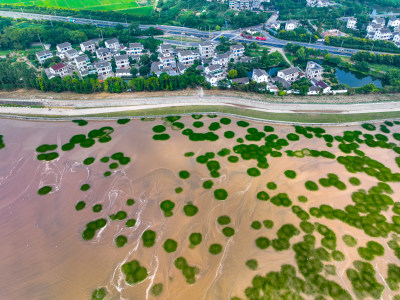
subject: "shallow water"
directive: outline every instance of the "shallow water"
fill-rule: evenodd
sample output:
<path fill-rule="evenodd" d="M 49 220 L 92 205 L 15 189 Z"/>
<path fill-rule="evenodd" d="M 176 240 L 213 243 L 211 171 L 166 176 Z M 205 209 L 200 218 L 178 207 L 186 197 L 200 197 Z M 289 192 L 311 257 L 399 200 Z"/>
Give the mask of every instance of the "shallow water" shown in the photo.
<path fill-rule="evenodd" d="M 245 170 L 258 164 L 253 160 L 241 160 L 237 163 L 229 163 L 226 157 L 215 157 L 221 164 L 220 177 L 213 179 L 214 185 L 211 190 L 204 189 L 201 184 L 211 176 L 205 165 L 196 162 L 196 157 L 207 152 L 217 152 L 224 147 L 230 149 L 237 144 L 236 137 L 245 137 L 246 128 L 238 127 L 235 119 L 215 132 L 220 136 L 218 141 L 192 142 L 178 130 L 167 129 L 170 139 L 166 141 L 154 141 L 152 127 L 165 122 L 160 119 L 147 122 L 132 120 L 123 126 L 113 121 L 90 121 L 84 128 L 70 122 L 55 122 L 0 120 L 0 130 L 6 146 L 0 153 L 0 299 L 90 299 L 93 290 L 99 287 L 107 288 L 107 299 L 157 299 L 150 290 L 155 283 L 163 283 L 164 289 L 158 299 L 228 299 L 235 296 L 245 298 L 244 291 L 255 275 L 279 270 L 282 264 L 296 265 L 293 249 L 277 252 L 271 246 L 264 250 L 257 248 L 254 241 L 261 235 L 274 240 L 277 230 L 288 222 L 299 228 L 300 221 L 289 208 L 258 200 L 256 194 L 264 189 L 270 196 L 286 192 L 293 203 L 307 211 L 311 207 L 326 204 L 342 209 L 351 202 L 351 193 L 361 188 L 368 190 L 379 181 L 363 173 L 352 174 L 334 160 L 317 157 L 288 157 L 283 150 L 300 150 L 304 148 L 329 151 L 337 156 L 344 155 L 337 147 L 337 143 L 330 149 L 322 139 L 301 137 L 282 150 L 283 157 L 268 158 L 269 168 L 262 169 L 259 177 L 249 177 Z M 345 261 L 329 263 L 337 266 L 338 276 L 329 276 L 330 280 L 336 281 L 354 297 L 354 292 L 345 272 L 359 256 L 356 248 L 346 247 L 341 238 L 344 233 L 357 237 L 359 247 L 369 240 L 379 241 L 386 248 L 385 256 L 377 256 L 372 262 L 378 274 L 376 278 L 382 285 L 387 275 L 387 262 L 400 264 L 383 238 L 370 238 L 364 232 L 339 221 L 311 217 L 311 221 L 325 224 L 336 232 L 338 248 L 346 255 Z M 74 135 L 88 132 L 104 126 L 112 126 L 115 130 L 109 143 L 95 145 L 88 149 L 77 147 L 65 153 L 59 148 Z M 148 278 L 133 287 L 127 284 L 120 269 L 122 263 L 136 259 L 148 270 Z M 311 193 L 304 186 L 304 181 L 311 180 L 316 182 L 329 173 L 335 173 L 348 186 L 344 192 L 330 186 Z M 396 172 L 400 171 L 393 159 L 397 156 L 392 149 L 371 148 L 361 145 L 360 149 Z M 130 163 L 115 170 L 110 177 L 102 176 L 110 164 L 100 162 L 100 158 L 116 152 L 121 152 L 132 159 Z M 182 272 L 174 266 L 175 258 L 184 256 L 189 265 L 198 267 L 199 271 L 194 284 L 187 284 Z M 49 162 L 37 161 L 35 149 L 42 144 L 57 144 L 60 158 Z M 88 222 L 100 218 L 107 218 L 107 225 L 90 241 L 84 241 L 80 235 Z M 125 221 L 111 221 L 107 216 L 123 209 L 138 222 L 133 228 L 126 228 Z M 223 227 L 215 221 L 222 215 L 229 215 L 236 235 L 227 239 L 221 232 Z M 157 232 L 156 244 L 150 248 L 144 248 L 140 235 L 149 228 Z M 325 127 L 328 134 L 339 135 L 345 130 L 359 130 L 370 134 L 359 125 Z M 165 218 L 159 206 L 166 198 L 174 201 L 176 205 L 171 218 Z M 275 221 L 272 229 L 253 230 L 250 225 L 254 220 L 262 221 L 268 219 Z M 190 250 L 188 236 L 193 232 L 202 232 L 204 242 Z M 178 242 L 177 252 L 167 254 L 161 246 L 168 237 Z M 273 125 L 276 134 L 282 138 L 295 130 L 292 125 Z M 200 210 L 194 217 L 187 217 L 183 212 L 183 206 L 191 201 Z M 212 194 L 215 188 L 224 188 L 230 193 L 226 201 L 217 201 Z M 115 247 L 114 238 L 121 234 L 128 236 L 128 243 L 122 248 Z M 219 255 L 211 255 L 207 250 L 212 243 L 221 243 L 223 250 Z M 201 118 L 205 125 L 195 132 L 207 132 L 207 126 L 221 118 Z M 37 194 L 38 189 L 45 185 L 53 186 L 53 192 L 42 197 Z M 256 271 L 249 270 L 244 263 L 249 259 L 256 259 L 259 265 Z M 389 183 L 395 193 L 391 196 L 395 201 L 399 199 L 400 183 Z M 354 187 L 347 180 L 354 175 L 362 181 L 361 187 Z M 188 170 L 192 176 L 184 181 L 177 175 L 180 170 Z M 297 172 L 296 179 L 289 179 L 283 174 L 288 168 Z M 231 129 L 236 133 L 235 139 L 225 139 L 222 133 Z M 97 160 L 90 166 L 83 165 L 83 160 L 91 155 Z M 75 211 L 75 204 L 82 200 L 86 202 L 86 209 Z M 189 128 L 195 119 L 186 117 L 179 120 Z M 265 184 L 272 181 L 279 185 L 275 191 L 268 190 Z M 99 203 L 103 205 L 101 213 L 92 213 L 92 206 Z M 387 299 L 396 294 L 386 287 L 382 298 Z M 290 239 L 291 245 L 302 240 L 302 233 Z M 308 203 L 300 203 L 296 198 L 302 194 L 308 197 Z M 263 130 L 264 123 L 251 122 L 250 126 Z M 84 193 L 79 187 L 88 182 L 92 187 Z M 126 206 L 127 198 L 134 198 L 136 202 L 133 206 Z M 391 132 L 400 132 L 400 125 L 390 127 Z M 184 152 L 195 152 L 194 157 L 184 157 Z M 183 193 L 175 194 L 176 187 L 183 187 Z M 390 134 L 386 134 L 390 141 L 399 144 Z M 390 210 L 382 213 L 390 220 Z M 246 142 L 260 145 L 264 142 Z"/>

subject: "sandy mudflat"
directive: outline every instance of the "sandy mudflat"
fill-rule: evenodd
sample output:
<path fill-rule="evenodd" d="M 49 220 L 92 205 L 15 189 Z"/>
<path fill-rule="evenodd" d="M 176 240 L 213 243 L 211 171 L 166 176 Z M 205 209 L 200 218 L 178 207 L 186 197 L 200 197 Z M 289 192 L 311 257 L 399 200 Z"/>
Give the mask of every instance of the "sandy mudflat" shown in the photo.
<path fill-rule="evenodd" d="M 253 160 L 241 160 L 235 164 L 229 163 L 225 157 L 215 156 L 221 165 L 221 176 L 214 180 L 214 189 L 205 190 L 201 183 L 211 178 L 206 166 L 196 163 L 196 157 L 207 152 L 217 152 L 224 147 L 230 149 L 237 144 L 236 137 L 244 137 L 246 129 L 237 126 L 234 118 L 231 125 L 224 125 L 216 132 L 221 138 L 215 142 L 192 142 L 179 131 L 167 130 L 171 137 L 168 141 L 153 141 L 152 127 L 164 123 L 160 118 L 152 122 L 133 120 L 124 126 L 112 121 L 90 121 L 87 126 L 80 127 L 71 122 L 55 122 L 0 120 L 0 131 L 7 146 L 0 152 L 0 299 L 89 299 L 93 289 L 106 286 L 108 293 L 106 299 L 227 299 L 234 296 L 244 297 L 244 291 L 256 274 L 264 275 L 271 271 L 279 271 L 282 264 L 296 265 L 293 250 L 277 252 L 271 247 L 263 251 L 256 247 L 254 241 L 259 235 L 274 239 L 277 231 L 283 224 L 291 223 L 298 227 L 300 220 L 287 208 L 256 200 L 256 194 L 263 189 L 272 196 L 282 192 L 287 193 L 294 203 L 305 209 L 325 203 L 340 209 L 351 203 L 351 193 L 360 188 L 368 189 L 377 183 L 376 179 L 363 174 L 355 175 L 363 182 L 360 187 L 351 186 L 347 181 L 352 175 L 334 160 L 309 157 L 299 158 L 283 156 L 279 158 L 268 157 L 269 168 L 261 171 L 261 176 L 253 178 L 247 175 L 246 170 L 257 165 Z M 357 237 L 359 246 L 370 240 L 363 232 L 338 221 L 313 218 L 313 222 L 320 222 L 335 230 L 339 249 L 347 256 L 344 262 L 331 261 L 337 268 L 338 276 L 329 276 L 354 295 L 350 283 L 344 273 L 359 256 L 355 248 L 347 248 L 341 239 L 342 234 L 350 234 Z M 59 148 L 75 134 L 86 133 L 103 126 L 111 126 L 115 129 L 111 142 L 85 149 L 78 146 L 65 153 Z M 89 221 L 115 213 L 122 209 L 138 222 L 133 228 L 127 228 L 124 221 L 108 221 L 107 226 L 91 241 L 83 241 L 81 233 Z M 136 258 L 149 272 L 147 279 L 132 288 L 124 282 L 120 267 L 123 263 Z M 316 193 L 305 190 L 304 181 L 326 177 L 326 173 L 336 173 L 348 187 L 345 191 L 321 187 Z M 292 143 L 283 150 L 300 150 L 304 148 L 330 151 L 338 156 L 343 155 L 337 147 L 328 148 L 322 139 L 308 139 L 301 137 L 300 141 Z M 122 152 L 132 160 L 128 165 L 119 167 L 109 178 L 102 176 L 110 164 L 100 162 L 100 158 L 116 152 Z M 373 264 L 380 275 L 377 279 L 381 284 L 387 276 L 387 262 L 400 264 L 383 239 L 378 239 L 386 249 L 386 256 L 374 258 Z M 394 162 L 395 153 L 391 150 L 361 146 L 361 149 L 398 173 L 398 168 Z M 200 271 L 192 285 L 186 283 L 181 271 L 174 267 L 174 260 L 180 256 L 185 257 L 189 265 L 198 267 Z M 59 159 L 49 162 L 37 161 L 35 147 L 45 144 L 58 144 Z M 236 234 L 228 239 L 221 232 L 223 227 L 215 220 L 221 215 L 230 215 Z M 156 244 L 151 248 L 144 248 L 140 237 L 147 228 L 157 232 Z M 176 203 L 173 217 L 165 218 L 158 205 L 168 198 Z M 262 221 L 268 219 L 275 221 L 273 229 L 254 230 L 249 226 L 254 220 Z M 194 249 L 189 249 L 188 235 L 193 232 L 202 232 L 203 242 Z M 177 251 L 168 255 L 161 246 L 168 237 L 178 242 Z M 186 217 L 183 212 L 183 206 L 191 201 L 200 210 L 194 217 Z M 361 126 L 335 127 L 325 127 L 330 135 L 340 134 L 345 130 L 361 130 Z M 276 135 L 283 138 L 294 130 L 293 126 L 274 125 Z M 229 194 L 226 201 L 217 201 L 211 192 L 216 188 L 225 188 Z M 123 248 L 117 249 L 113 241 L 118 234 L 125 234 L 129 241 Z M 151 295 L 150 289 L 153 284 L 162 282 L 165 290 L 158 298 Z M 209 254 L 208 249 L 211 243 L 221 243 L 223 252 L 215 256 Z M 37 190 L 44 185 L 53 186 L 53 192 L 45 196 L 37 196 Z M 255 271 L 249 270 L 244 263 L 251 258 L 257 259 L 260 267 Z M 220 120 L 203 117 L 204 127 L 194 131 L 206 133 L 209 123 Z M 287 168 L 296 171 L 298 176 L 293 180 L 286 178 L 283 173 Z M 399 200 L 400 183 L 389 183 L 395 192 L 391 197 Z M 184 181 L 177 175 L 180 170 L 188 170 L 192 175 Z M 91 155 L 97 159 L 91 166 L 82 165 L 83 160 Z M 74 205 L 81 200 L 86 201 L 86 209 L 77 212 Z M 268 191 L 265 185 L 272 180 L 279 186 L 276 191 Z M 235 139 L 222 138 L 225 130 L 236 131 Z M 91 207 L 99 202 L 104 208 L 100 213 L 92 212 Z M 88 183 L 92 186 L 88 192 L 80 192 L 80 185 Z M 194 119 L 186 117 L 179 121 L 190 127 Z M 382 299 L 388 299 L 395 294 L 386 288 Z M 301 195 L 308 196 L 308 203 L 300 203 L 296 198 Z M 134 198 L 136 202 L 131 208 L 124 203 L 129 198 Z M 301 234 L 291 239 L 291 245 L 303 239 Z M 251 126 L 262 130 L 265 124 L 253 122 Z M 194 151 L 195 157 L 184 157 L 184 153 Z M 182 186 L 183 192 L 177 195 L 174 190 Z M 390 128 L 393 132 L 400 132 L 400 126 Z M 390 209 L 386 214 L 389 220 L 392 213 Z"/>

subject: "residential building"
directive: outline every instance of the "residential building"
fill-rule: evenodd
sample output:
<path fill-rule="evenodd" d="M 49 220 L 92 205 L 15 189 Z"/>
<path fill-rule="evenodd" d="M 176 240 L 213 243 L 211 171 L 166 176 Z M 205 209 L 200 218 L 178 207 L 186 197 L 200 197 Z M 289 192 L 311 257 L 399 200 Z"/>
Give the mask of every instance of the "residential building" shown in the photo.
<path fill-rule="evenodd" d="M 227 66 L 231 59 L 234 59 L 233 53 L 230 51 L 228 51 L 228 52 L 216 55 L 212 60 L 212 64 L 218 64 L 222 66 Z"/>
<path fill-rule="evenodd" d="M 42 64 L 43 64 L 46 59 L 54 57 L 53 56 L 53 55 L 51 51 L 47 50 L 42 50 L 44 51 L 40 51 L 36 53 L 36 57 L 41 65 Z"/>
<path fill-rule="evenodd" d="M 47 69 L 46 68 L 46 73 L 49 79 L 54 78 L 52 77 L 58 76 L 63 77 L 70 74 L 68 67 L 63 63 L 59 63 Z"/>
<path fill-rule="evenodd" d="M 113 76 L 111 63 L 107 61 L 100 61 L 96 63 L 95 64 L 95 68 L 98 75 L 103 77 L 103 79 L 107 78 L 108 77 Z"/>
<path fill-rule="evenodd" d="M 123 55 L 115 56 L 116 69 L 121 69 L 130 68 L 130 64 L 128 55 L 124 54 L 126 55 Z"/>
<path fill-rule="evenodd" d="M 385 19 L 381 18 L 376 18 L 372 20 L 373 25 L 374 24 L 377 24 L 381 26 L 382 27 L 384 27 L 386 23 Z"/>
<path fill-rule="evenodd" d="M 384 27 L 379 24 L 371 23 L 367 26 L 367 32 L 368 34 L 372 34 L 373 35 L 374 33 Z"/>
<path fill-rule="evenodd" d="M 356 25 L 357 23 L 357 18 L 351 17 L 347 19 L 347 23 L 346 27 L 349 29 L 357 29 Z"/>
<path fill-rule="evenodd" d="M 266 83 L 266 89 L 270 92 L 275 93 L 279 92 L 279 88 L 275 85 L 271 83 Z"/>
<path fill-rule="evenodd" d="M 105 43 L 105 47 L 109 49 L 119 50 L 121 47 L 119 42 L 117 38 L 113 38 L 113 39 L 106 40 Z"/>
<path fill-rule="evenodd" d="M 125 78 L 132 77 L 131 70 L 131 68 L 125 68 L 123 69 L 117 69 L 115 73 L 115 76 L 119 78 Z"/>
<path fill-rule="evenodd" d="M 328 36 L 347 36 L 346 34 L 342 32 L 337 29 L 331 29 L 333 30 L 328 30 L 321 33 L 323 34 L 321 34 L 323 38 L 324 38 Z"/>
<path fill-rule="evenodd" d="M 285 25 L 285 29 L 286 31 L 290 31 L 296 29 L 298 26 L 298 22 L 295 20 L 288 20 Z"/>
<path fill-rule="evenodd" d="M 87 70 L 88 68 L 91 64 L 89 57 L 86 55 L 82 55 L 84 56 L 79 56 L 74 58 L 74 61 L 76 66 L 78 70 Z"/>
<path fill-rule="evenodd" d="M 400 19 L 395 18 L 397 17 L 392 17 L 390 20 L 389 18 L 388 25 L 386 26 L 391 27 L 399 27 L 400 25 Z"/>
<path fill-rule="evenodd" d="M 289 82 L 292 82 L 297 80 L 300 76 L 304 75 L 298 67 L 291 67 L 286 69 L 278 71 L 277 73 L 277 77 L 279 77 Z"/>
<path fill-rule="evenodd" d="M 167 53 L 159 53 L 158 58 L 161 65 L 159 65 L 159 68 L 162 69 L 170 68 L 174 68 L 176 67 L 176 63 L 174 55 L 171 53 L 165 52 Z"/>
<path fill-rule="evenodd" d="M 310 86 L 309 88 L 309 92 L 308 90 L 307 95 L 318 95 L 320 92 L 320 88 L 316 86 Z"/>
<path fill-rule="evenodd" d="M 65 42 L 65 43 L 58 44 L 56 47 L 58 52 L 65 53 L 67 51 L 72 49 L 72 47 L 70 43 L 69 42 Z"/>
<path fill-rule="evenodd" d="M 254 69 L 253 72 L 252 77 L 252 81 L 259 83 L 263 82 L 266 83 L 269 81 L 269 76 L 265 70 L 259 69 Z"/>
<path fill-rule="evenodd" d="M 157 52 L 162 53 L 172 53 L 173 55 L 174 51 L 174 50 L 171 44 L 160 44 L 157 49 Z"/>
<path fill-rule="evenodd" d="M 335 4 L 327 0 L 307 0 L 307 6 L 312 7 L 319 7 L 317 8 L 332 6 L 330 5 L 334 5 Z"/>
<path fill-rule="evenodd" d="M 129 43 L 129 47 L 126 50 L 127 54 L 132 56 L 133 55 L 140 55 L 143 51 L 143 45 L 140 43 Z"/>
<path fill-rule="evenodd" d="M 199 45 L 200 56 L 203 58 L 205 58 L 214 57 L 215 53 L 215 48 L 216 48 L 215 44 L 208 41 L 207 41 L 200 44 Z"/>
<path fill-rule="evenodd" d="M 180 74 L 184 74 L 189 66 L 187 65 L 183 65 L 180 61 L 179 63 L 178 61 L 177 66 L 176 68 L 178 73 Z"/>
<path fill-rule="evenodd" d="M 84 42 L 80 44 L 80 49 L 81 47 L 82 52 L 88 51 L 92 52 L 95 51 L 96 47 L 96 43 L 92 40 L 91 40 Z"/>
<path fill-rule="evenodd" d="M 208 75 L 209 74 L 218 74 L 223 72 L 222 67 L 221 65 L 217 64 L 213 65 L 208 65 L 208 66 L 204 68 L 204 73 Z"/>
<path fill-rule="evenodd" d="M 279 22 L 274 22 L 269 24 L 268 23 L 268 27 L 275 30 L 279 30 L 281 25 Z"/>
<path fill-rule="evenodd" d="M 242 77 L 244 78 L 239 78 L 231 79 L 231 82 L 240 85 L 248 84 L 250 82 L 248 77 Z"/>
<path fill-rule="evenodd" d="M 73 60 L 74 58 L 79 56 L 79 54 L 77 50 L 73 49 L 69 50 L 65 52 L 65 57 L 69 60 Z"/>
<path fill-rule="evenodd" d="M 307 62 L 306 73 L 307 78 L 311 79 L 314 78 L 320 80 L 322 80 L 322 76 L 324 69 L 321 65 L 312 61 Z"/>
<path fill-rule="evenodd" d="M 188 50 L 182 50 L 184 51 L 179 51 L 177 57 L 179 62 L 183 65 L 188 66 L 193 64 L 196 59 L 197 61 L 200 57 L 200 53 L 198 51 Z"/>
<path fill-rule="evenodd" d="M 230 47 L 230 51 L 231 51 L 234 58 L 238 58 L 243 56 L 245 51 L 245 47 L 242 45 L 233 45 Z"/>
<path fill-rule="evenodd" d="M 325 81 L 320 80 L 314 85 L 317 87 L 321 89 L 322 93 L 326 94 L 331 92 L 331 87 L 324 82 Z"/>
<path fill-rule="evenodd" d="M 288 81 L 280 77 L 276 76 L 277 77 L 272 78 L 272 81 L 276 83 L 280 83 L 286 90 L 290 89 L 291 85 L 292 84 Z"/>
<path fill-rule="evenodd" d="M 384 40 L 388 41 L 392 39 L 393 37 L 393 35 L 389 28 L 383 28 L 375 32 L 374 37 L 373 35 L 372 39 L 377 40 Z"/>
<path fill-rule="evenodd" d="M 96 55 L 99 60 L 102 60 L 107 61 L 111 60 L 112 56 L 112 54 L 110 50 L 106 48 L 100 48 L 96 50 Z"/>
<path fill-rule="evenodd" d="M 235 10 L 249 10 L 253 9 L 253 5 L 254 5 L 254 9 L 258 9 L 260 5 L 259 0 L 229 0 L 229 8 Z"/>
<path fill-rule="evenodd" d="M 399 48 L 400 42 L 400 34 L 396 34 L 395 36 L 394 34 L 393 41 Z"/>

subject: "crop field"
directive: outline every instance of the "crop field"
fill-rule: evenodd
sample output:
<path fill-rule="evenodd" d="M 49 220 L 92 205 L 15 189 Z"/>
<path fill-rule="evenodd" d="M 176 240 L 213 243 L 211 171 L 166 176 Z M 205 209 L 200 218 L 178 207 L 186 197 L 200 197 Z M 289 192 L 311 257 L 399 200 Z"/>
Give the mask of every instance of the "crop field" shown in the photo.
<path fill-rule="evenodd" d="M 139 6 L 136 0 L 36 0 L 32 0 L 28 1 L 22 0 L 7 0 L 0 3 L 7 4 L 11 4 L 32 5 L 50 7 L 64 8 L 71 9 L 81 9 L 98 10 L 113 11 L 117 11 L 135 14 L 135 13 L 149 15 L 152 10 L 152 6 Z"/>

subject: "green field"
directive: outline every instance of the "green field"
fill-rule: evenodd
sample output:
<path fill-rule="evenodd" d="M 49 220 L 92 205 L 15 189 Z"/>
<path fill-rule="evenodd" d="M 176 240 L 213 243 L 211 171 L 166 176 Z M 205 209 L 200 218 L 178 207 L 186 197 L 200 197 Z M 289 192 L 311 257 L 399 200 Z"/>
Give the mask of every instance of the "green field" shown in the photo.
<path fill-rule="evenodd" d="M 148 15 L 152 12 L 153 6 L 144 6 L 140 7 L 137 2 L 137 0 L 32 0 L 28 1 L 22 0 L 6 0 L 0 2 L 3 4 L 9 4 L 32 5 L 50 7 L 73 9 L 103 10 L 106 11 L 116 11 L 136 14 L 140 13 L 141 14 Z"/>

